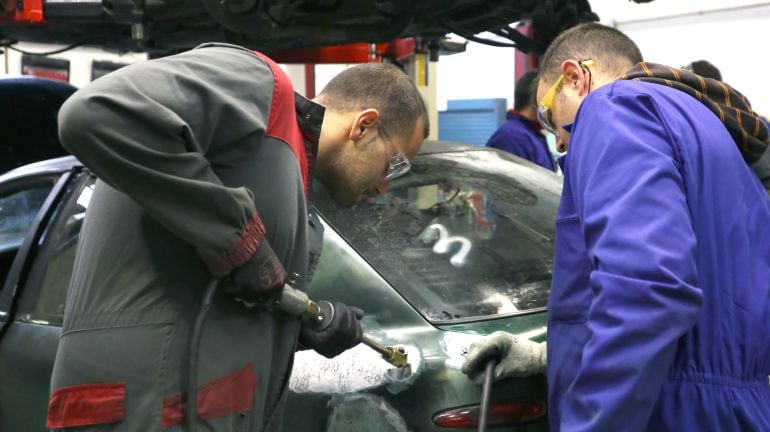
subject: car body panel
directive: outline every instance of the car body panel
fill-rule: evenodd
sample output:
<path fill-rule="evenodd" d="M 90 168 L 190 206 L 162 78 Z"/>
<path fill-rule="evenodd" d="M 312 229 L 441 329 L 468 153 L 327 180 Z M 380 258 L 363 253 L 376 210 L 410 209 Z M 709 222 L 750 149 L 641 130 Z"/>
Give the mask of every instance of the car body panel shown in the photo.
<path fill-rule="evenodd" d="M 0 410 L 0 431 L 45 431 L 46 409 L 50 393 L 50 379 L 61 332 L 60 327 L 13 320 L 5 331 L 0 344 Z"/>
<path fill-rule="evenodd" d="M 463 323 L 439 325 L 438 328 L 446 331 L 458 333 L 485 334 L 489 334 L 496 331 L 503 331 L 525 337 L 534 341 L 545 341 L 547 332 L 547 317 L 545 311 L 537 311 L 532 313 L 500 317 L 493 320 L 482 320 Z"/>

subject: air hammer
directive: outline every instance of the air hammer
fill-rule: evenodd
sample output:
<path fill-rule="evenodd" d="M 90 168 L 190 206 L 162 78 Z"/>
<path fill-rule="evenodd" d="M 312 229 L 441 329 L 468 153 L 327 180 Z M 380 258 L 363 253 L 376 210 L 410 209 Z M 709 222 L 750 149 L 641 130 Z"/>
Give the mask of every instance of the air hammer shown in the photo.
<path fill-rule="evenodd" d="M 318 330 L 323 330 L 329 326 L 334 317 L 334 307 L 330 302 L 326 301 L 315 302 L 309 298 L 307 294 L 286 283 L 279 298 L 273 301 L 272 308 L 288 315 L 301 317 L 302 321 Z M 361 342 L 380 353 L 385 361 L 398 368 L 404 368 L 409 366 L 406 351 L 401 347 L 389 347 L 381 344 L 364 335 Z"/>

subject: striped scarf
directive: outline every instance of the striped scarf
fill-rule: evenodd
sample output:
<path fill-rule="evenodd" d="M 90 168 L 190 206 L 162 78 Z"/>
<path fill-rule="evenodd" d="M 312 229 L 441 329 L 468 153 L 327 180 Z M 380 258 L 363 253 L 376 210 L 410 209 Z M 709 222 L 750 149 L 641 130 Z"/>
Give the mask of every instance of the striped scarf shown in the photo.
<path fill-rule="evenodd" d="M 655 83 L 665 85 L 684 92 L 697 99 L 718 116 L 731 135 L 746 162 L 752 164 L 760 159 L 770 143 L 768 136 L 768 128 L 760 118 L 752 109 L 749 102 L 742 94 L 723 82 L 703 77 L 681 69 L 677 69 L 658 64 L 641 62 L 637 64 L 620 77 L 624 79 Z"/>

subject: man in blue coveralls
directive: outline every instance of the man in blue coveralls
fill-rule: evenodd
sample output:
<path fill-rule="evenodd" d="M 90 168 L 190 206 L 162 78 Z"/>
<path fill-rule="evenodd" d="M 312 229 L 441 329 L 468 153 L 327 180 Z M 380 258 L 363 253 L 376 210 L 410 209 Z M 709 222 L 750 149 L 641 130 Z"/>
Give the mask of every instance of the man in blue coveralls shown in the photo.
<path fill-rule="evenodd" d="M 558 148 L 570 151 L 564 161 L 564 188 L 557 219 L 554 273 L 548 308 L 548 343 L 541 344 L 499 332 L 472 346 L 462 370 L 476 378 L 489 358 L 499 357 L 496 379 L 540 372 L 546 357 L 549 389 L 549 416 L 551 431 L 770 431 L 770 205 L 765 192 L 749 165 L 758 161 L 768 145 L 768 130 L 742 95 L 725 84 L 684 71 L 644 62 L 635 43 L 614 29 L 589 22 L 566 31 L 554 41 L 542 59 L 538 90 L 540 122 L 556 132 Z"/>
<path fill-rule="evenodd" d="M 514 109 L 507 113 L 506 120 L 489 139 L 486 146 L 506 151 L 537 164 L 551 171 L 555 171 L 555 165 L 545 137 L 542 132 L 542 128 L 536 119 L 536 107 L 534 99 L 536 72 L 531 71 L 522 75 L 516 84 L 514 99 Z"/>

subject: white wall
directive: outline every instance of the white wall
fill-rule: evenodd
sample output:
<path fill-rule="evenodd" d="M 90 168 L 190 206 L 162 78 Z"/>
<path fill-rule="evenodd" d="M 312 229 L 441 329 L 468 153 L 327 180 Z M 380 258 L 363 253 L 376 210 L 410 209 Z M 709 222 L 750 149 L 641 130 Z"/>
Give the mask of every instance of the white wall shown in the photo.
<path fill-rule="evenodd" d="M 658 0 L 648 4 L 637 4 L 615 0 L 591 0 L 592 9 L 600 16 L 602 23 L 616 27 L 632 38 L 639 46 L 646 60 L 675 67 L 681 67 L 695 60 L 706 59 L 719 68 L 725 81 L 748 97 L 756 111 L 766 116 L 770 116 L 770 90 L 767 85 L 766 72 L 770 63 L 770 1 L 742 0 Z"/>
<path fill-rule="evenodd" d="M 604 24 L 617 27 L 636 41 L 648 61 L 661 63 L 676 67 L 684 66 L 694 60 L 705 59 L 716 65 L 722 72 L 723 79 L 748 97 L 756 111 L 770 117 L 770 90 L 766 83 L 766 72 L 770 63 L 770 1 L 742 0 L 658 0 L 645 4 L 638 4 L 625 0 L 589 0 L 593 10 L 598 14 Z M 446 108 L 446 101 L 451 99 L 506 98 L 512 105 L 514 66 L 513 50 L 469 43 L 465 53 L 441 57 L 438 66 L 437 104 L 440 111 Z"/>
<path fill-rule="evenodd" d="M 446 110 L 447 100 L 465 99 L 507 98 L 507 107 L 512 107 L 514 91 L 514 67 L 515 49 L 495 47 L 473 42 L 469 42 L 466 48 L 466 52 L 440 57 L 437 66 L 437 107 L 438 111 Z"/>
<path fill-rule="evenodd" d="M 147 53 L 122 53 L 94 48 L 79 47 L 66 52 L 49 56 L 49 57 L 70 60 L 70 84 L 81 87 L 90 82 L 92 61 L 105 61 L 122 64 L 127 64 L 147 60 Z M 16 76 L 21 74 L 21 63 L 22 53 L 12 50 L 8 50 L 8 58 L 6 59 L 5 54 L 0 54 L 0 76 Z M 304 65 L 280 65 L 286 73 L 299 93 L 305 94 Z M 20 43 L 14 46 L 25 51 L 39 53 L 60 49 L 64 46 L 42 44 Z"/>
<path fill-rule="evenodd" d="M 107 61 L 117 63 L 131 63 L 144 60 L 148 57 L 143 53 L 126 53 L 110 52 L 98 49 L 79 47 L 59 54 L 51 55 L 50 58 L 57 58 L 70 60 L 70 83 L 77 87 L 81 87 L 91 81 L 91 64 L 92 60 L 101 61 Z M 20 75 L 22 54 L 13 50 L 7 50 L 7 54 L 0 55 L 0 66 L 1 64 L 0 75 Z M 62 48 L 62 46 L 30 43 L 20 43 L 14 46 L 22 50 L 39 53 L 51 51 Z"/>

